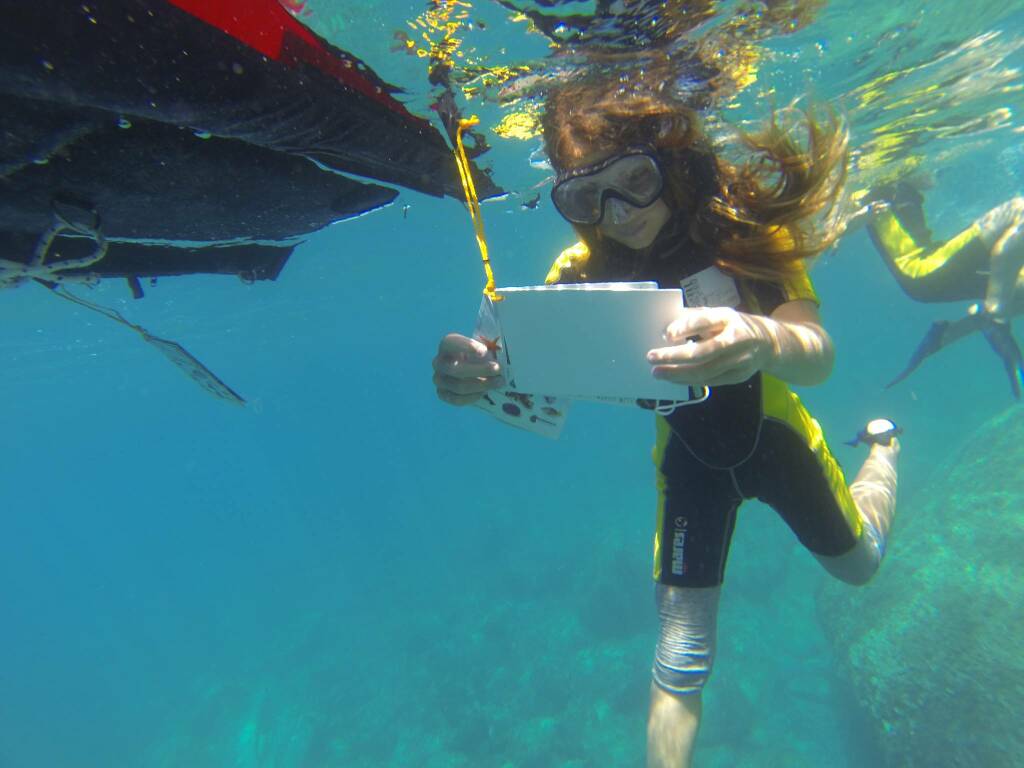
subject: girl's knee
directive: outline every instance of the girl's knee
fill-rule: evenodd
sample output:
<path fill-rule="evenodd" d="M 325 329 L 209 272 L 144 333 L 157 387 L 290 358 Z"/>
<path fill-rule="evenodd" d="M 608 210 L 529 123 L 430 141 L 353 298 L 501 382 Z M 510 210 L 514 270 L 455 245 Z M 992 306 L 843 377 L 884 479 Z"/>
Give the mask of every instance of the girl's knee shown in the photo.
<path fill-rule="evenodd" d="M 861 586 L 869 582 L 879 568 L 884 552 L 883 547 L 876 532 L 871 524 L 865 520 L 861 533 L 852 549 L 845 553 L 835 556 L 815 555 L 816 558 L 830 575 L 852 586 Z"/>
<path fill-rule="evenodd" d="M 654 683 L 662 690 L 674 696 L 700 694 L 709 677 L 714 663 L 717 614 L 720 587 L 700 588 L 688 588 L 657 585 L 657 596 L 660 630 L 652 672 Z"/>

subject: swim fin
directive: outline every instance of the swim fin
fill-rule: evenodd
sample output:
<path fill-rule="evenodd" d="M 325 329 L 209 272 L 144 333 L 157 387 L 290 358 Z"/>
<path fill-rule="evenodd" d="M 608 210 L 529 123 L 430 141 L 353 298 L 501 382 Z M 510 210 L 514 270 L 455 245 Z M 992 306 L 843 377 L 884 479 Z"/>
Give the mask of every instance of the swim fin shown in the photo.
<path fill-rule="evenodd" d="M 1002 362 L 1009 379 L 1012 393 L 1016 400 L 1021 400 L 1021 381 L 1024 377 L 1024 360 L 1020 348 L 1013 335 L 1009 321 L 992 319 L 982 331 L 986 341 Z"/>
<path fill-rule="evenodd" d="M 885 388 L 890 388 L 905 379 L 920 366 L 925 359 L 941 349 L 944 345 L 943 338 L 949 325 L 949 321 L 936 321 L 931 326 L 912 356 L 906 368 L 895 378 L 887 384 Z"/>

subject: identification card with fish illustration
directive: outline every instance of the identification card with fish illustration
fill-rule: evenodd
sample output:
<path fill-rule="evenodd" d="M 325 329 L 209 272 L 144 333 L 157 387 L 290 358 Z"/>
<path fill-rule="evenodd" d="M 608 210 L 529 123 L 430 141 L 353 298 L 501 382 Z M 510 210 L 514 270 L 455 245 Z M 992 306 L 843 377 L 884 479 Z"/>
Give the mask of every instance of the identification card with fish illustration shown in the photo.
<path fill-rule="evenodd" d="M 529 394 L 510 389 L 490 391 L 477 402 L 477 406 L 507 424 L 554 439 L 558 438 L 565 423 L 569 402 L 566 398 Z M 492 359 L 504 364 L 501 330 L 490 300 L 485 297 L 481 304 L 473 337 L 490 347 Z"/>

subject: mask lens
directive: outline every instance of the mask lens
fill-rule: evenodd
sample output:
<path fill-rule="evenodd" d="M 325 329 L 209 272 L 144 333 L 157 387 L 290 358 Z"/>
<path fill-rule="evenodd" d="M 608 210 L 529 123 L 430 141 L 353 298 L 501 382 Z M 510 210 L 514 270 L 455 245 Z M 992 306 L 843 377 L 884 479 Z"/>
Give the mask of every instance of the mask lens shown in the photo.
<path fill-rule="evenodd" d="M 603 186 L 595 183 L 592 177 L 578 177 L 569 179 L 555 187 L 552 193 L 553 200 L 555 205 L 563 216 L 570 221 L 581 224 L 596 224 L 601 216 Z"/>
<path fill-rule="evenodd" d="M 662 186 L 662 179 L 660 171 L 654 159 L 646 155 L 631 155 L 623 158 L 605 170 L 612 177 L 606 180 L 608 187 L 614 190 L 628 202 L 639 207 L 650 205 L 660 194 Z"/>

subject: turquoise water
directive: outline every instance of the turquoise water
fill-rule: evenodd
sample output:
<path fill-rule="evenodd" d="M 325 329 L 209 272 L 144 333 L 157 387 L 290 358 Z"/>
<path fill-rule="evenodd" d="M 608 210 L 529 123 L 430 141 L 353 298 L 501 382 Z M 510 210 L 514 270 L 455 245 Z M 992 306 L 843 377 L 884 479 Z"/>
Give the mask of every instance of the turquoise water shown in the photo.
<path fill-rule="evenodd" d="M 320 232 L 299 248 L 276 283 L 245 286 L 229 278 L 167 278 L 137 303 L 115 282 L 89 294 L 158 334 L 178 340 L 250 400 L 242 410 L 206 396 L 126 330 L 29 287 L 4 292 L 0 333 L 4 500 L 0 521 L 0 765 L 4 768 L 422 766 L 641 766 L 649 664 L 656 630 L 648 562 L 655 499 L 648 451 L 654 434 L 648 418 L 629 410 L 579 403 L 557 443 L 508 429 L 473 410 L 453 410 L 435 400 L 429 362 L 443 332 L 471 330 L 482 280 L 467 217 L 458 203 L 403 192 L 398 205 Z M 813 595 L 824 577 L 770 509 L 748 504 L 734 540 L 720 620 L 720 648 L 696 758 L 698 766 L 860 766 L 877 764 L 867 723 L 839 678 L 816 618 Z M 821 259 L 812 273 L 840 357 L 830 382 L 802 394 L 848 468 L 859 465 L 861 454 L 840 444 L 872 417 L 885 414 L 905 427 L 901 499 L 925 490 L 933 468 L 977 426 L 1012 403 L 1000 364 L 977 337 L 945 352 L 896 389 L 883 390 L 934 319 L 959 317 L 962 305 L 923 306 L 904 298 L 861 231 Z M 838 95 L 886 68 L 927 60 L 935 51 L 996 28 L 1009 38 L 1024 31 L 1021 4 L 980 4 L 967 17 L 952 0 L 942 3 L 833 3 L 818 24 L 778 43 L 760 78 L 777 80 L 780 100 L 813 84 L 824 97 Z M 950 235 L 1024 186 L 1024 158 L 1015 114 L 1003 129 L 930 141 L 923 150 L 937 181 L 927 206 L 937 235 Z M 516 197 L 483 207 L 500 283 L 536 282 L 572 234 L 543 198 L 537 210 L 522 210 Z M 413 91 L 423 82 L 422 61 L 388 54 L 392 31 L 421 6 L 385 3 L 359 14 L 327 2 L 309 6 L 330 37 Z M 500 142 L 492 154 L 497 180 L 519 190 L 544 178 L 525 163 L 532 144 Z M 535 55 L 538 43 L 515 36 L 522 27 L 494 25 L 489 30 L 522 58 Z M 1019 92 L 966 99 L 960 109 L 1021 108 Z M 753 91 L 738 114 L 757 114 Z M 900 556 L 898 521 L 889 556 Z"/>

